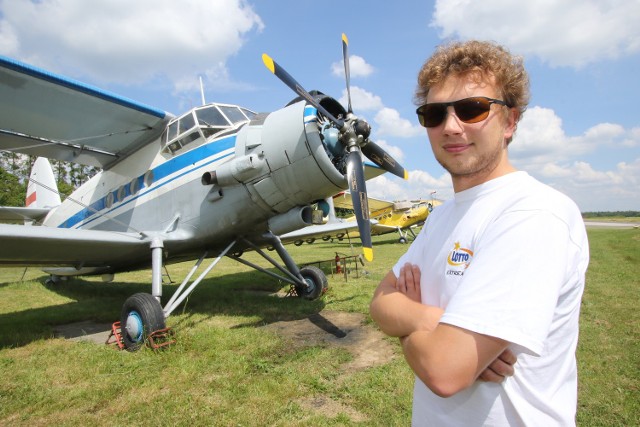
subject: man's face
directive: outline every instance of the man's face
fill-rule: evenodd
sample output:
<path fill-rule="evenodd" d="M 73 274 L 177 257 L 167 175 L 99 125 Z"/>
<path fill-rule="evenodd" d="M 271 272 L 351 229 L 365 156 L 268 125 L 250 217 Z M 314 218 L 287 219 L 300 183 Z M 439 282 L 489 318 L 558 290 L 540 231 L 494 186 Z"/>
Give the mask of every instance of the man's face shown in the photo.
<path fill-rule="evenodd" d="M 496 104 L 492 104 L 488 117 L 484 120 L 477 123 L 464 123 L 455 115 L 453 106 L 447 107 L 448 113 L 444 121 L 437 126 L 426 128 L 434 155 L 438 161 L 451 175 L 456 193 L 510 172 L 514 170 L 507 159 L 506 140 L 511 137 L 515 129 L 516 110 Z M 441 84 L 430 89 L 427 99 L 427 103 L 456 101 L 461 99 L 478 96 L 501 99 L 492 79 L 480 79 L 467 76 L 450 76 Z"/>

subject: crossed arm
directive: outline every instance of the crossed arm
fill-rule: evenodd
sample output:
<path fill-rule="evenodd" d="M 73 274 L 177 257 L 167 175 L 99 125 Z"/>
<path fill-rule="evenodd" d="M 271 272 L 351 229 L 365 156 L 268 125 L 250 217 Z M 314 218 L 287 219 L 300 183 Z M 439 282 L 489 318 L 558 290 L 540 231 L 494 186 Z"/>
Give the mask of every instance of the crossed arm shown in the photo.
<path fill-rule="evenodd" d="M 437 395 L 447 397 L 467 388 L 477 380 L 489 381 L 498 383 L 513 374 L 516 357 L 508 348 L 509 343 L 497 338 L 472 332 L 455 326 L 439 323 L 443 310 L 438 307 L 421 304 L 420 285 L 420 271 L 418 266 L 407 264 L 401 268 L 398 278 L 390 271 L 377 288 L 370 306 L 371 315 L 374 320 L 387 335 L 400 337 L 406 360 L 418 377 Z"/>

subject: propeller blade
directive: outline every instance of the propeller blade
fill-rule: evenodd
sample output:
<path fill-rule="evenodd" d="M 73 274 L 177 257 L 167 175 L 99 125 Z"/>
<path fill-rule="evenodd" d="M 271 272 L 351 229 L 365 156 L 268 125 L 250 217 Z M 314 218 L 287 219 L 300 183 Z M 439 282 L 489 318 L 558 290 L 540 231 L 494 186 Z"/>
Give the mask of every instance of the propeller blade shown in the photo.
<path fill-rule="evenodd" d="M 356 149 L 349 153 L 347 161 L 347 175 L 354 213 L 356 217 L 361 241 L 363 246 L 363 251 L 365 258 L 369 261 L 373 261 L 373 255 L 371 233 L 371 225 L 369 219 L 369 214 L 368 201 L 361 155 L 360 151 Z"/>
<path fill-rule="evenodd" d="M 323 107 L 287 72 L 273 60 L 270 56 L 265 53 L 261 56 L 266 67 L 284 83 L 295 92 L 313 106 L 326 117 L 338 126 L 338 129 L 342 129 L 344 125 L 344 121 L 337 119 Z"/>
<path fill-rule="evenodd" d="M 353 112 L 352 108 L 350 90 L 350 72 L 348 50 L 348 40 L 346 34 L 343 33 L 342 36 L 343 58 L 344 66 L 345 70 L 346 86 L 348 98 L 348 114 Z"/>
<path fill-rule="evenodd" d="M 361 148 L 364 155 L 377 165 L 389 172 L 397 176 L 406 180 L 408 179 L 408 172 L 398 163 L 383 149 L 378 145 L 371 141 L 370 141 Z"/>

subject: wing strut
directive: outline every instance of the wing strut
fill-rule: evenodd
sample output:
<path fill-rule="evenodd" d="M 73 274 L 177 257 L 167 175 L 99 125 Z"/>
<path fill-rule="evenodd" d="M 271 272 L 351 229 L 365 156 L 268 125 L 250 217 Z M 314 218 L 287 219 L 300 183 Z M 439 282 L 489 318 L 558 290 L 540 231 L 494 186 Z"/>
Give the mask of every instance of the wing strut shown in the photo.
<path fill-rule="evenodd" d="M 185 278 L 163 310 L 166 318 L 187 298 L 212 269 L 232 248 L 236 244 L 238 240 L 236 239 L 229 244 L 220 254 L 183 293 L 183 290 L 187 283 L 198 268 L 208 253 L 206 252 L 203 254 Z"/>

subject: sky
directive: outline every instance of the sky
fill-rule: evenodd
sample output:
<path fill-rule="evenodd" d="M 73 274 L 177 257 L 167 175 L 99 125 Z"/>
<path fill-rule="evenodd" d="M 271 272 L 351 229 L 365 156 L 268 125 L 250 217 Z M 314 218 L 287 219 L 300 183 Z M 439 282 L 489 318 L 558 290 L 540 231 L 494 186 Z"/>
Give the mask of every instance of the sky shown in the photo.
<path fill-rule="evenodd" d="M 307 90 L 317 89 L 347 105 L 342 52 L 342 32 L 349 40 L 352 106 L 355 113 L 372 124 L 371 139 L 381 145 L 409 171 L 408 182 L 387 173 L 367 182 L 368 195 L 391 200 L 427 198 L 451 199 L 453 191 L 449 175 L 433 158 L 425 130 L 418 125 L 413 98 L 418 70 L 438 45 L 453 40 L 490 40 L 506 46 L 512 53 L 523 57 L 531 82 L 531 100 L 508 151 L 513 165 L 573 198 L 582 212 L 640 210 L 640 24 L 640 0 L 541 0 L 525 2 L 513 0 L 410 0 L 326 1 L 292 0 L 93 0 L 0 0 L 0 54 L 98 87 L 177 115 L 202 103 L 199 79 L 203 81 L 205 101 L 237 104 L 258 112 L 269 112 L 285 106 L 296 95 L 265 68 L 260 55 L 267 53 Z"/>

